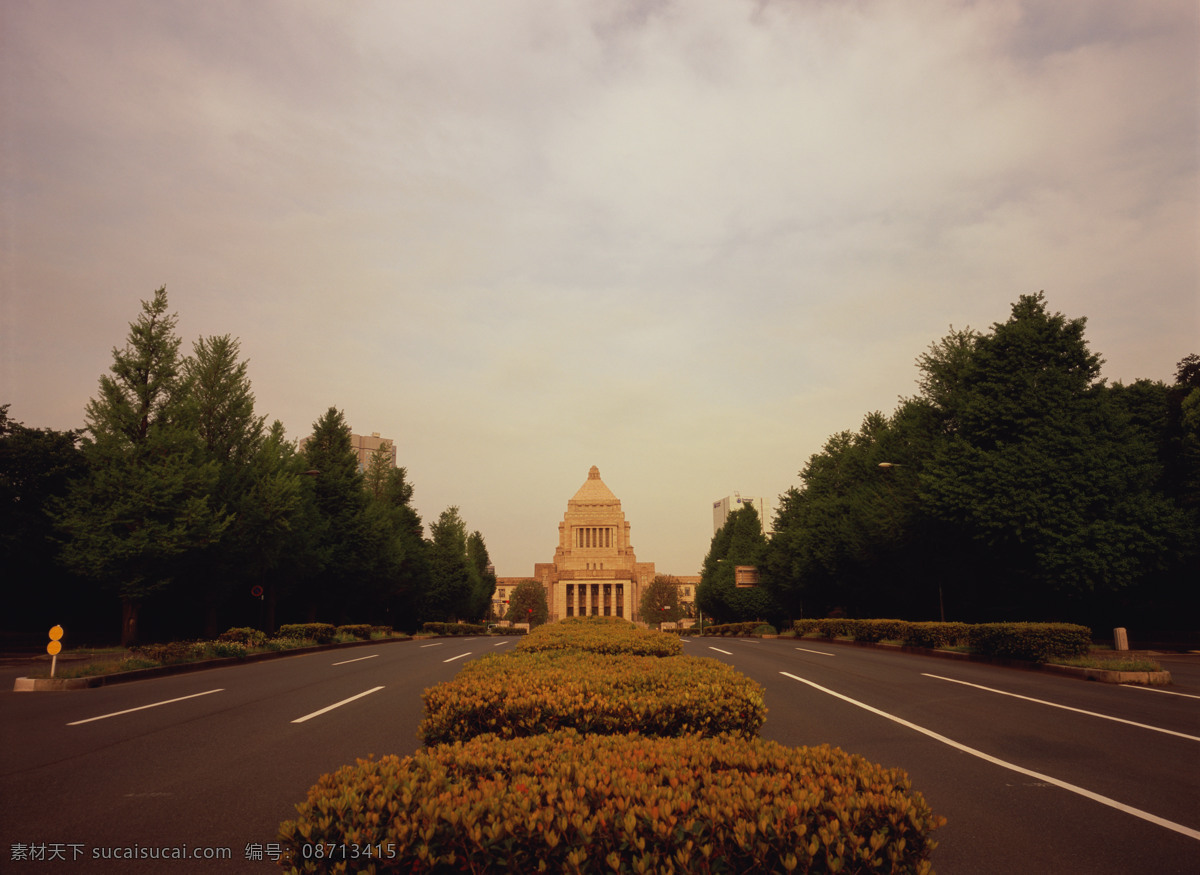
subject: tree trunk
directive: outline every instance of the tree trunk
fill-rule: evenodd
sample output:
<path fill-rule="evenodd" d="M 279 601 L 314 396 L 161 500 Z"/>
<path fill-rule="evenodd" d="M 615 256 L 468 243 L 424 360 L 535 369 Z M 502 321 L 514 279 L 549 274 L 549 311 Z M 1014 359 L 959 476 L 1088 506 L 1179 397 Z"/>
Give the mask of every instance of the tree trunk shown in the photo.
<path fill-rule="evenodd" d="M 122 600 L 122 618 L 121 647 L 129 647 L 138 644 L 137 627 L 140 604 L 137 600 L 126 598 Z"/>

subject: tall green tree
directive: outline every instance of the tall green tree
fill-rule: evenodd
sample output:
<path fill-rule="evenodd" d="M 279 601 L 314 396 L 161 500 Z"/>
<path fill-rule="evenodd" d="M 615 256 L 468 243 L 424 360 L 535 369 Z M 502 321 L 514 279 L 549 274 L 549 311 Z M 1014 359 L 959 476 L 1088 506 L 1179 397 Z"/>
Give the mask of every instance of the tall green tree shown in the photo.
<path fill-rule="evenodd" d="M 496 578 L 483 536 L 477 529 L 467 539 L 467 549 L 468 559 L 473 570 L 469 614 L 474 617 L 483 617 L 488 613 L 496 587 Z"/>
<path fill-rule="evenodd" d="M 1013 306 L 1011 318 L 977 339 L 962 373 L 960 393 L 954 404 L 958 426 L 924 469 L 920 498 L 934 516 L 985 551 L 987 563 L 971 570 L 989 580 L 989 613 L 1005 619 L 1062 619 L 1073 612 L 1076 618 L 1092 596 L 1112 593 L 1136 582 L 1177 547 L 1183 520 L 1155 487 L 1157 472 L 1154 453 L 1099 379 L 1101 359 L 1089 349 L 1084 336 L 1086 321 L 1049 312 L 1043 294 L 1022 296 Z"/>
<path fill-rule="evenodd" d="M 181 378 L 175 315 L 169 313 L 166 288 L 160 288 L 131 325 L 125 348 L 114 348 L 111 373 L 101 377 L 99 394 L 86 405 L 87 434 L 82 443 L 89 474 L 73 482 L 66 497 L 55 505 L 54 516 L 64 538 L 63 557 L 72 569 L 114 588 L 123 605 L 121 640 L 125 645 L 137 641 L 139 612 L 143 600 L 168 586 L 178 573 L 183 558 L 219 540 L 231 521 L 230 515 L 212 499 L 219 474 L 216 464 L 205 459 L 196 431 L 188 427 L 183 407 L 186 394 Z"/>
<path fill-rule="evenodd" d="M 373 541 L 375 587 L 370 608 L 374 622 L 414 631 L 418 627 L 419 613 L 429 575 L 428 557 L 420 516 L 412 506 L 413 487 L 407 480 L 406 468 L 392 466 L 390 453 L 382 450 L 374 454 L 367 472 L 368 493 L 371 497 L 368 507 L 368 525 Z M 376 462 L 386 459 L 386 465 Z"/>
<path fill-rule="evenodd" d="M 203 635 L 213 639 L 221 630 L 220 615 L 237 591 L 244 602 L 257 566 L 255 551 L 261 548 L 262 533 L 253 531 L 253 526 L 265 521 L 259 506 L 273 504 L 276 499 L 263 493 L 272 484 L 291 492 L 296 485 L 282 486 L 262 471 L 265 417 L 256 414 L 247 363 L 240 358 L 240 342 L 228 335 L 196 340 L 191 358 L 184 360 L 182 370 L 185 390 L 184 413 L 187 424 L 196 431 L 205 458 L 218 468 L 213 499 L 228 510 L 233 518 L 220 543 L 211 545 L 190 562 L 185 575 L 192 600 L 204 620 Z"/>
<path fill-rule="evenodd" d="M 765 557 L 767 542 L 757 510 L 748 504 L 730 514 L 724 525 L 713 537 L 702 567 L 700 584 L 697 588 L 697 605 L 705 616 L 719 622 L 735 622 L 773 618 L 777 609 L 768 591 L 762 587 L 737 587 L 735 583 L 735 567 L 741 565 L 759 567 Z"/>
<path fill-rule="evenodd" d="M 468 621 L 480 618 L 472 614 L 476 570 L 469 559 L 467 547 L 467 529 L 457 507 L 453 506 L 446 509 L 431 526 L 428 550 L 430 573 L 428 586 L 425 594 L 424 621 Z"/>
<path fill-rule="evenodd" d="M 305 618 L 311 621 L 343 622 L 355 619 L 352 615 L 361 603 L 361 586 L 373 560 L 370 554 L 366 515 L 368 497 L 352 444 L 351 429 L 342 412 L 331 406 L 313 425 L 313 433 L 303 445 L 301 453 L 307 466 L 305 489 L 314 506 L 315 526 L 310 535 L 313 542 L 314 573 L 300 584 L 306 606 Z"/>

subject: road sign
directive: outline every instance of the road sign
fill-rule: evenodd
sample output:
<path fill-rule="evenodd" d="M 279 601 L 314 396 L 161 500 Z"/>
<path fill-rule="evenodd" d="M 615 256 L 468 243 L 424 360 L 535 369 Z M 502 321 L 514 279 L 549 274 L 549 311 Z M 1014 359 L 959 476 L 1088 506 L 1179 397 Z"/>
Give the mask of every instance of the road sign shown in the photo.
<path fill-rule="evenodd" d="M 47 653 L 52 656 L 51 678 L 55 676 L 57 654 L 62 651 L 61 639 L 64 634 L 63 628 L 59 625 L 55 625 L 49 631 L 49 636 L 50 640 L 47 646 Z"/>

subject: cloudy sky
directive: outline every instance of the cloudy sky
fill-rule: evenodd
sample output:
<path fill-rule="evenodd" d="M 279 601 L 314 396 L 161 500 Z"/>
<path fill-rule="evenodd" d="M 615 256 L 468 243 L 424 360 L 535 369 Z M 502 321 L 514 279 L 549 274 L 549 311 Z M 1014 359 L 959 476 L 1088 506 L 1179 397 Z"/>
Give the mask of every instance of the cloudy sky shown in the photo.
<path fill-rule="evenodd" d="M 185 342 L 222 333 L 240 338 L 260 410 L 300 438 L 330 405 L 342 409 L 355 431 L 394 437 L 427 522 L 451 504 L 484 536 L 500 575 L 523 575 L 552 558 L 565 505 L 594 463 L 623 504 L 639 559 L 673 574 L 696 574 L 711 539 L 711 502 L 735 491 L 775 499 L 829 436 L 915 392 L 915 358 L 952 326 L 983 328 L 1006 319 L 1017 296 L 1044 289 L 1052 309 L 1088 319 L 1088 336 L 1109 380 L 1171 379 L 1176 361 L 1200 348 L 1198 11 L 1194 0 L 894 0 L 490 2 L 7 0 L 0 8 L 0 400 L 27 426 L 75 428 L 144 299 L 165 284 Z"/>

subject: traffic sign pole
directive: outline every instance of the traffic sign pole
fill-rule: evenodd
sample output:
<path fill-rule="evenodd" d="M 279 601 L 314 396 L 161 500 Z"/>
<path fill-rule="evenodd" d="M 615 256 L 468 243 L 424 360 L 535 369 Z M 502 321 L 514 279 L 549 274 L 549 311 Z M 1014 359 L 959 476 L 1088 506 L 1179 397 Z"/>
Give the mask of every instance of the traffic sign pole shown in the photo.
<path fill-rule="evenodd" d="M 50 641 L 47 646 L 47 652 L 52 656 L 51 679 L 55 677 L 57 655 L 61 650 L 61 638 L 63 637 L 64 631 L 60 625 L 56 625 L 49 630 Z"/>

